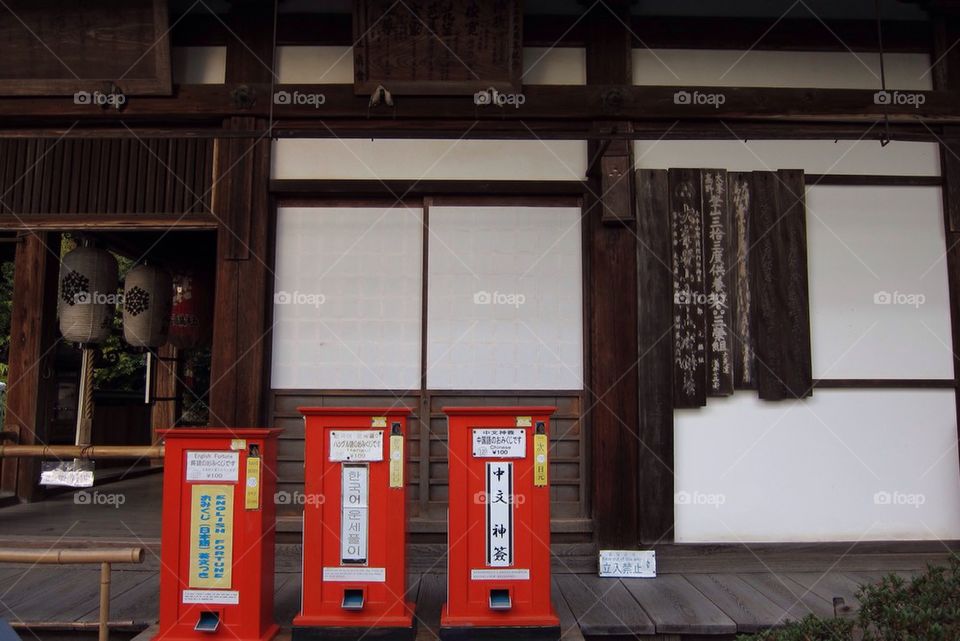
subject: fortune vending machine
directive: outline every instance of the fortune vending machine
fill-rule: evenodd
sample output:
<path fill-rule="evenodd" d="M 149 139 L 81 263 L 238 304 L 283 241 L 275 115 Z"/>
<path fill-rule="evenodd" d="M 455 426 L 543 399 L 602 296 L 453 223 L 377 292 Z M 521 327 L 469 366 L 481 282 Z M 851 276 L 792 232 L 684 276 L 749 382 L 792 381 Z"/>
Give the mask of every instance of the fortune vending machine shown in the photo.
<path fill-rule="evenodd" d="M 274 619 L 274 539 L 275 521 L 274 500 L 277 429 L 246 428 L 242 429 L 179 428 L 161 431 L 165 440 L 162 527 L 162 562 L 160 572 L 160 620 L 155 641 L 194 641 L 211 638 L 233 641 L 268 641 L 279 631 Z"/>
<path fill-rule="evenodd" d="M 560 636 L 559 621 L 551 603 L 550 552 L 550 502 L 548 477 L 549 419 L 555 407 L 451 407 L 442 409 L 448 418 L 449 468 L 448 567 L 448 595 L 441 616 L 441 639 L 505 639 L 514 634 L 526 638 L 557 640 Z"/>
<path fill-rule="evenodd" d="M 337 638 L 342 639 L 378 638 L 413 639 L 414 633 L 412 595 L 408 594 L 406 567 L 406 499 L 404 483 L 405 442 L 408 408 L 325 408 L 299 408 L 305 419 L 305 494 L 303 524 L 303 566 L 301 612 L 294 618 L 293 639 Z"/>

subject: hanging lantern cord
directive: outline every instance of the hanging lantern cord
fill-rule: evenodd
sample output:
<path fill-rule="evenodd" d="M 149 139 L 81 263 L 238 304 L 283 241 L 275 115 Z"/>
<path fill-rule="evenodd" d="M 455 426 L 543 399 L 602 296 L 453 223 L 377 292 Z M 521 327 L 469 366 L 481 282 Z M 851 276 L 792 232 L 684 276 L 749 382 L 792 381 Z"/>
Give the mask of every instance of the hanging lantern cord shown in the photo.
<path fill-rule="evenodd" d="M 877 31 L 880 68 L 881 91 L 885 93 L 887 89 L 885 77 L 884 49 L 883 45 L 881 11 L 880 0 L 875 0 L 875 8 Z M 880 141 L 881 147 L 885 147 L 891 141 L 889 113 L 884 113 L 884 131 L 881 135 Z"/>
<path fill-rule="evenodd" d="M 75 445 L 80 446 L 90 445 L 92 435 L 93 405 L 94 348 L 85 344 L 82 349 L 82 356 L 80 390 L 79 399 L 80 405 L 78 409 Z"/>

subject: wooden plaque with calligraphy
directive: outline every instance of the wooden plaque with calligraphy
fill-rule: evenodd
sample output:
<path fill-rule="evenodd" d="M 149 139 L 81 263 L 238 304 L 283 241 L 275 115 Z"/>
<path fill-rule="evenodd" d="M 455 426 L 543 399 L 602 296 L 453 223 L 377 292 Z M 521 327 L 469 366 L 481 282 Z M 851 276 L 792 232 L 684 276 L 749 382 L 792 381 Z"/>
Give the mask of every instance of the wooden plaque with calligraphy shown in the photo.
<path fill-rule="evenodd" d="M 465 95 L 492 88 L 502 92 L 519 92 L 521 83 L 522 63 L 522 14 L 520 0 L 409 0 L 399 3 L 389 0 L 356 0 L 354 7 L 354 59 L 355 91 L 359 94 L 371 94 L 380 85 L 393 94 L 424 95 Z"/>
<path fill-rule="evenodd" d="M 113 86 L 127 95 L 168 95 L 172 92 L 167 0 L 8 0 L 0 10 L 4 17 L 0 21 L 0 38 L 4 43 L 4 55 L 0 57 L 0 95 L 75 95 L 74 100 L 81 104 L 109 106 Z"/>

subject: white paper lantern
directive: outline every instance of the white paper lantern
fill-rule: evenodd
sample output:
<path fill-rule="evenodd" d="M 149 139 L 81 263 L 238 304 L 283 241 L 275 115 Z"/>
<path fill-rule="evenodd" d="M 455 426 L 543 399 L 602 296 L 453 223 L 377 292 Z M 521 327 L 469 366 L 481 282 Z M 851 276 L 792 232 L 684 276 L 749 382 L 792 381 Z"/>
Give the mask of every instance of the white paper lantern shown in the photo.
<path fill-rule="evenodd" d="M 109 336 L 117 302 L 118 269 L 116 259 L 108 251 L 91 247 L 77 247 L 62 258 L 60 274 L 59 320 L 61 333 L 67 341 L 90 344 L 101 343 Z"/>
<path fill-rule="evenodd" d="M 123 317 L 124 338 L 130 345 L 138 347 L 158 347 L 166 343 L 169 327 L 172 298 L 172 281 L 170 275 L 163 270 L 152 265 L 139 265 L 128 272 L 124 284 Z"/>

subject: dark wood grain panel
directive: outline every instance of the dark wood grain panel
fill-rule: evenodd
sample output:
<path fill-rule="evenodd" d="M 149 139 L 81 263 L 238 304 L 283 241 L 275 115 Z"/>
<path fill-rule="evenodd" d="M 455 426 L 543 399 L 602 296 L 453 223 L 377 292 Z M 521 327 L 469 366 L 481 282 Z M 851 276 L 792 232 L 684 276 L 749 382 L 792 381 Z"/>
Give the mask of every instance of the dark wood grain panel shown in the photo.
<path fill-rule="evenodd" d="M 690 408 L 706 405 L 706 373 L 705 364 L 706 320 L 704 300 L 705 278 L 703 262 L 702 193 L 702 177 L 699 169 L 670 169 L 668 173 L 669 180 L 672 254 L 674 324 L 673 329 L 673 395 L 675 408 Z"/>
<path fill-rule="evenodd" d="M 755 345 L 757 384 L 760 399 L 771 400 L 806 397 L 812 393 L 812 376 L 806 242 L 806 229 L 803 174 L 801 170 L 781 170 L 777 172 L 754 172 L 755 197 L 751 228 L 754 244 L 751 253 L 752 310 L 755 318 Z"/>
<path fill-rule="evenodd" d="M 703 258 L 706 325 L 706 362 L 707 392 L 708 396 L 727 396 L 733 393 L 731 342 L 732 315 L 729 302 L 732 294 L 731 257 L 733 230 L 729 206 L 729 184 L 727 172 L 721 169 L 703 169 L 702 173 L 703 241 Z"/>
<path fill-rule="evenodd" d="M 638 338 L 638 433 L 640 441 L 638 473 L 639 513 L 639 539 L 645 543 L 660 543 L 673 541 L 674 509 L 673 363 L 672 358 L 673 297 L 671 266 L 671 234 L 668 179 L 666 170 L 638 170 L 636 177 L 637 200 Z"/>
<path fill-rule="evenodd" d="M 171 90 L 167 0 L 97 0 L 93 2 L 77 0 L 9 0 L 4 6 L 5 19 L 0 24 L 0 39 L 4 44 L 4 54 L 0 59 L 0 94 L 24 96 L 37 95 L 68 95 L 78 91 L 107 91 L 112 82 L 125 94 L 169 94 Z M 87 108 L 95 108 L 88 96 Z"/>

